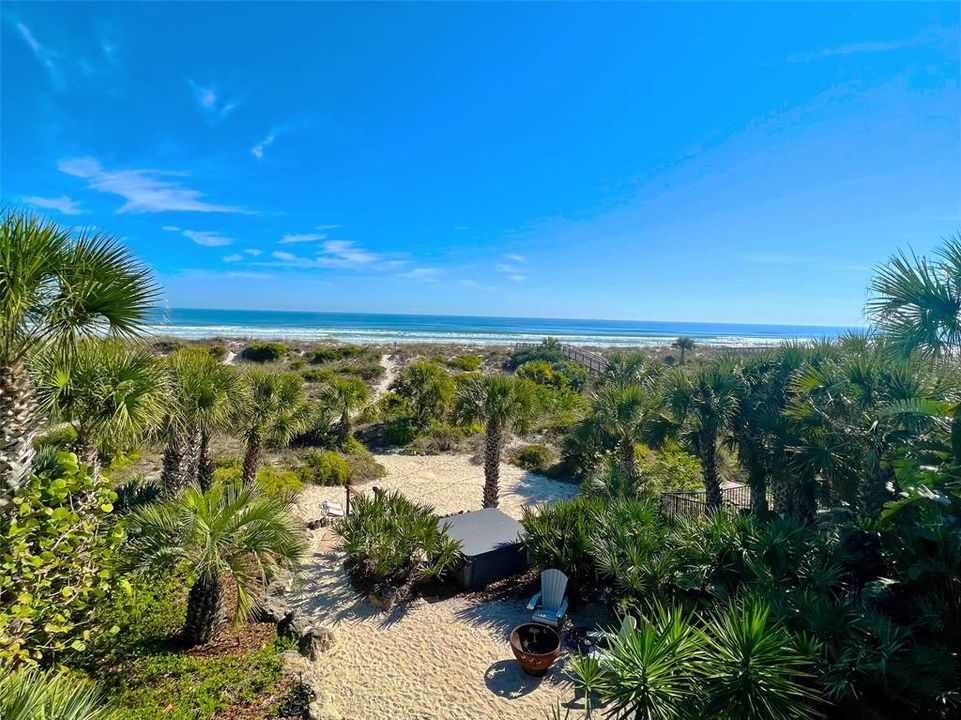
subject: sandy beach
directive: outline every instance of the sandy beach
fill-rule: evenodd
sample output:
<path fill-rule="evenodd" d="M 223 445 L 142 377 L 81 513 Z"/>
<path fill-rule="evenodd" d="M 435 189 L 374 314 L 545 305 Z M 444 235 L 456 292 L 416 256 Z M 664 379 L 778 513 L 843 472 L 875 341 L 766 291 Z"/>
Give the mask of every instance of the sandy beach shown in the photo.
<path fill-rule="evenodd" d="M 325 689 L 320 700 L 330 718 L 349 720 L 470 720 L 485 718 L 505 720 L 537 720 L 546 716 L 556 703 L 569 700 L 572 690 L 560 662 L 542 680 L 523 675 L 509 650 L 508 639 L 510 629 L 529 618 L 522 600 L 481 602 L 465 595 L 437 601 L 420 598 L 386 613 L 373 608 L 351 588 L 343 569 L 343 557 L 332 530 L 322 528 L 312 532 L 310 556 L 301 569 L 301 580 L 292 600 L 316 624 L 331 628 L 337 637 L 334 649 L 308 665 L 317 686 Z M 376 459 L 387 468 L 387 476 L 375 483 L 380 488 L 401 490 L 411 498 L 434 505 L 439 515 L 480 508 L 483 471 L 466 455 L 418 456 L 378 455 Z M 572 497 L 577 487 L 503 465 L 501 479 L 501 510 L 519 519 L 523 505 Z M 301 494 L 297 508 L 304 519 L 319 518 L 324 500 L 343 501 L 344 489 L 310 486 Z M 595 618 L 577 617 L 575 624 L 592 624 Z"/>

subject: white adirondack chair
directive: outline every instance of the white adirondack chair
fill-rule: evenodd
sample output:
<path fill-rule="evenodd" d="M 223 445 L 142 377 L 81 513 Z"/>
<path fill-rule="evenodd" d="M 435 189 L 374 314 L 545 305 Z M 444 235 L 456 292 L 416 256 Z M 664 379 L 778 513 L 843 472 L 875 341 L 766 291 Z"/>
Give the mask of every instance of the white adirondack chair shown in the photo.
<path fill-rule="evenodd" d="M 637 621 L 635 617 L 631 615 L 625 615 L 622 621 L 617 637 L 623 638 L 637 629 Z M 596 646 L 589 654 L 600 661 L 605 659 L 609 651 Z M 599 641 L 605 638 L 611 638 L 613 634 L 600 631 L 595 631 L 587 634 L 595 641 Z"/>
<path fill-rule="evenodd" d="M 532 612 L 532 622 L 544 624 L 557 627 L 565 615 L 568 607 L 568 600 L 564 595 L 568 581 L 567 575 L 556 569 L 546 569 L 541 574 L 541 591 L 534 596 L 527 606 L 527 610 Z"/>

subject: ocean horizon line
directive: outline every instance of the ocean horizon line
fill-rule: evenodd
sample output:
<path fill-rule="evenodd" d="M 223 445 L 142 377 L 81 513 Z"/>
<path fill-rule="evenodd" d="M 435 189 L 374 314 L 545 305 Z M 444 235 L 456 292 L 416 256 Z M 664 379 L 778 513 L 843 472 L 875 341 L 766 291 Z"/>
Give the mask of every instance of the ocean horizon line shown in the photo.
<path fill-rule="evenodd" d="M 651 321 L 425 314 L 178 308 L 168 308 L 155 312 L 148 328 L 152 334 L 190 339 L 215 338 L 253 338 L 298 341 L 319 341 L 332 340 L 370 344 L 431 343 L 473 345 L 509 345 L 521 342 L 537 342 L 546 337 L 553 337 L 565 343 L 588 346 L 659 347 L 668 345 L 680 336 L 688 336 L 705 346 L 734 347 L 769 346 L 791 341 L 809 341 L 834 338 L 845 333 L 863 331 L 859 327 L 674 321 Z"/>

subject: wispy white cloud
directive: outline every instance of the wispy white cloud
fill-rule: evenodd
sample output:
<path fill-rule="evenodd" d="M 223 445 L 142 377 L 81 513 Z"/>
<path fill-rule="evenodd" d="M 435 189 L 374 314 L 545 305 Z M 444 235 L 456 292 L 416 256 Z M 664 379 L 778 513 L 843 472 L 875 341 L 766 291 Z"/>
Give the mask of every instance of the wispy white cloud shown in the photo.
<path fill-rule="evenodd" d="M 521 274 L 512 274 L 508 276 L 511 281 L 518 282 L 522 282 L 526 280 L 528 276 Z"/>
<path fill-rule="evenodd" d="M 400 274 L 399 277 L 430 282 L 435 281 L 439 276 L 443 274 L 443 270 L 435 267 L 415 267 L 408 271 Z"/>
<path fill-rule="evenodd" d="M 268 133 L 251 148 L 251 154 L 259 160 L 263 158 L 266 150 L 269 146 L 273 145 L 276 140 L 292 131 L 309 127 L 311 123 L 309 118 L 303 118 L 296 120 L 272 127 Z"/>
<path fill-rule="evenodd" d="M 524 256 L 517 254 L 507 254 L 506 258 L 517 263 L 523 263 L 527 261 Z"/>
<path fill-rule="evenodd" d="M 199 231 L 184 229 L 174 226 L 163 226 L 163 230 L 180 234 L 201 246 L 214 247 L 226 246 L 231 244 L 233 240 L 214 231 Z"/>
<path fill-rule="evenodd" d="M 127 201 L 115 212 L 120 213 L 144 213 L 176 211 L 210 213 L 251 213 L 243 208 L 212 203 L 205 200 L 201 192 L 185 187 L 170 177 L 182 177 L 188 173 L 146 169 L 106 170 L 97 159 L 91 157 L 65 158 L 58 163 L 58 169 L 65 174 L 86 180 L 88 188 L 122 197 Z"/>
<path fill-rule="evenodd" d="M 195 100 L 201 113 L 210 125 L 218 125 L 238 107 L 241 102 L 235 98 L 227 99 L 214 87 L 200 85 L 190 78 L 188 83 L 194 95 Z"/>
<path fill-rule="evenodd" d="M 52 85 L 58 89 L 63 89 L 63 76 L 60 66 L 60 59 L 57 53 L 37 40 L 31 29 L 22 22 L 18 21 L 14 23 L 18 32 L 31 51 L 38 62 L 45 70 Z"/>
<path fill-rule="evenodd" d="M 244 258 L 244 256 L 236 253 L 223 257 L 223 261 L 230 263 L 242 261 Z"/>
<path fill-rule="evenodd" d="M 23 202 L 35 207 L 50 210 L 54 210 L 64 215 L 78 215 L 87 212 L 80 207 L 79 203 L 64 194 L 62 196 L 54 198 L 49 198 L 37 196 L 28 196 L 23 198 Z"/>
<path fill-rule="evenodd" d="M 231 272 L 224 273 L 227 277 L 240 279 L 255 280 L 272 280 L 276 278 L 275 274 L 246 271 L 229 271 Z"/>
<path fill-rule="evenodd" d="M 263 265 L 302 268 L 321 268 L 359 270 L 363 269 L 381 271 L 398 268 L 409 263 L 408 260 L 393 258 L 367 250 L 352 241 L 340 240 L 329 240 L 322 243 L 314 255 L 298 255 L 289 251 L 279 250 L 270 253 L 273 260 L 261 263 Z"/>
<path fill-rule="evenodd" d="M 260 256 L 263 252 L 259 249 L 254 248 L 250 248 L 243 251 L 243 252 L 251 256 L 256 257 Z"/>
<path fill-rule="evenodd" d="M 891 52 L 912 47 L 920 43 L 924 39 L 916 35 L 915 37 L 892 40 L 869 41 L 859 42 L 795 53 L 787 57 L 789 62 L 804 62 L 822 58 Z"/>
<path fill-rule="evenodd" d="M 328 234 L 322 233 L 302 233 L 298 234 L 285 234 L 278 243 L 281 244 L 286 244 L 303 243 L 319 241 L 326 238 Z"/>

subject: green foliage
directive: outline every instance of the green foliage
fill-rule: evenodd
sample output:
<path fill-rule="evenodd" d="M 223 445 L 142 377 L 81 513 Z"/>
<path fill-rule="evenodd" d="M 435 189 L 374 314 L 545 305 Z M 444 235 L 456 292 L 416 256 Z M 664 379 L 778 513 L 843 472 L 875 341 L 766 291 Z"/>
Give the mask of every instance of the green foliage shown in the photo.
<path fill-rule="evenodd" d="M 647 479 L 647 483 L 655 493 L 698 490 L 702 484 L 700 468 L 697 458 L 685 451 L 675 440 L 667 439 L 658 450 L 639 443 L 635 449 L 640 474 Z"/>
<path fill-rule="evenodd" d="M 513 370 L 528 362 L 535 361 L 542 361 L 554 365 L 560 365 L 568 361 L 563 353 L 560 342 L 554 338 L 545 338 L 539 345 L 514 351 L 507 360 L 506 369 Z"/>
<path fill-rule="evenodd" d="M 530 444 L 519 449 L 513 453 L 510 459 L 512 463 L 524 469 L 542 474 L 548 472 L 559 460 L 558 454 L 554 449 L 542 444 Z"/>
<path fill-rule="evenodd" d="M 219 362 L 223 361 L 227 353 L 227 349 L 224 345 L 218 344 L 207 347 L 208 352 L 213 359 Z"/>
<path fill-rule="evenodd" d="M 302 457 L 303 464 L 299 470 L 300 476 L 304 482 L 327 486 L 342 486 L 348 484 L 351 474 L 351 467 L 347 460 L 339 453 L 332 451 L 307 450 Z"/>
<path fill-rule="evenodd" d="M 348 345 L 332 346 L 319 348 L 308 354 L 309 362 L 316 364 L 320 364 L 349 359 L 362 356 L 368 351 L 363 346 Z"/>
<path fill-rule="evenodd" d="M 106 480 L 94 478 L 88 467 L 79 464 L 74 454 L 60 453 L 54 467 L 29 477 L 0 518 L 0 660 L 15 664 L 48 662 L 67 648 L 82 649 L 90 637 L 91 624 L 97 605 L 113 588 L 112 558 L 123 534 L 120 526 L 109 521 L 117 495 Z"/>
<path fill-rule="evenodd" d="M 344 549 L 358 567 L 375 577 L 395 584 L 414 583 L 441 576 L 455 565 L 460 557 L 459 543 L 448 536 L 446 523 L 441 524 L 431 507 L 412 502 L 397 491 L 357 496 L 352 503 L 352 513 L 339 523 L 336 530 L 342 540 Z"/>
<path fill-rule="evenodd" d="M 404 400 L 411 422 L 417 427 L 423 427 L 433 420 L 443 420 L 450 411 L 455 391 L 455 383 L 445 370 L 438 365 L 426 362 L 412 363 L 403 369 L 389 388 Z"/>
<path fill-rule="evenodd" d="M 577 392 L 587 383 L 587 371 L 578 364 L 566 359 L 562 362 L 550 362 L 546 360 L 529 360 L 520 365 L 515 372 L 518 377 L 530 380 L 539 384 L 557 388 L 571 388 Z"/>
<path fill-rule="evenodd" d="M 562 500 L 555 503 L 523 508 L 522 524 L 524 528 L 523 540 L 531 565 L 542 568 L 556 568 L 561 570 L 569 577 L 570 593 L 575 594 L 593 582 L 597 578 L 593 556 L 592 535 L 606 506 L 602 501 L 581 496 L 571 500 Z"/>
<path fill-rule="evenodd" d="M 303 370 L 305 367 L 305 361 L 301 359 L 298 359 L 291 361 L 289 366 L 291 371 Z"/>
<path fill-rule="evenodd" d="M 331 370 L 319 368 L 310 368 L 300 372 L 301 377 L 306 381 L 310 383 L 315 383 L 328 382 L 337 375 Z"/>
<path fill-rule="evenodd" d="M 55 450 L 69 451 L 75 446 L 77 438 L 77 431 L 75 427 L 68 424 L 64 424 L 46 431 L 38 435 L 34 440 L 33 444 L 35 449 L 40 450 L 44 448 L 51 448 Z"/>
<path fill-rule="evenodd" d="M 265 341 L 251 343 L 243 349 L 241 356 L 247 361 L 260 363 L 278 361 L 287 355 L 289 349 L 285 344 L 278 342 Z"/>
<path fill-rule="evenodd" d="M 431 421 L 426 428 L 420 430 L 407 446 L 407 449 L 419 454 L 428 455 L 433 455 L 445 452 L 455 451 L 463 447 L 464 443 L 471 435 L 482 431 L 482 427 L 475 424 L 463 426 L 453 425 L 437 421 Z"/>
<path fill-rule="evenodd" d="M 477 371 L 480 367 L 483 361 L 482 356 L 467 354 L 453 357 L 446 361 L 446 365 L 459 370 L 469 372 Z"/>
<path fill-rule="evenodd" d="M 95 684 L 84 681 L 61 672 L 41 672 L 35 669 L 20 670 L 7 673 L 0 677 L 0 717 L 4 720 L 113 720 L 116 716 L 108 706 L 100 690 Z"/>
<path fill-rule="evenodd" d="M 171 641 L 184 623 L 189 575 L 158 574 L 146 579 L 128 576 L 130 592 L 114 594 L 99 614 L 103 624 L 116 627 L 117 632 L 101 634 L 86 652 L 72 659 L 72 663 L 91 677 L 101 677 L 122 720 L 148 720 L 210 718 L 232 714 L 272 691 L 281 679 L 281 654 L 288 642 L 276 640 L 259 649 L 218 653 L 186 654 L 178 643 Z"/>
<path fill-rule="evenodd" d="M 359 484 L 384 477 L 387 473 L 386 468 L 375 459 L 374 455 L 355 439 L 347 447 L 345 457 L 350 469 L 350 483 Z"/>

